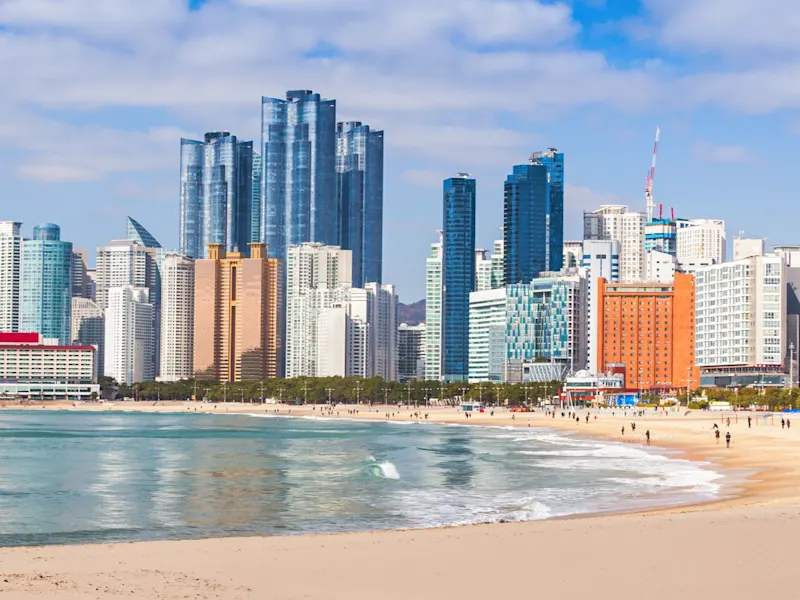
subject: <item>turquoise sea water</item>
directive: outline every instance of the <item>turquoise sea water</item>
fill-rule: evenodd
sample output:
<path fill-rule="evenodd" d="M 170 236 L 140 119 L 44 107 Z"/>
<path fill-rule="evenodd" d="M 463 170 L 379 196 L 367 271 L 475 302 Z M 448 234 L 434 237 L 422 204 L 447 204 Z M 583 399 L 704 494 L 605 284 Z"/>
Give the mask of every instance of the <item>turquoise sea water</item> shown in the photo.
<path fill-rule="evenodd" d="M 595 441 L 543 429 L 519 429 L 409 423 L 365 422 L 240 415 L 50 412 L 0 412 L 0 546 L 56 544 L 390 529 L 537 519 L 589 512 L 620 510 L 709 499 L 719 493 L 719 474 L 693 463 L 650 452 L 636 446 Z"/>

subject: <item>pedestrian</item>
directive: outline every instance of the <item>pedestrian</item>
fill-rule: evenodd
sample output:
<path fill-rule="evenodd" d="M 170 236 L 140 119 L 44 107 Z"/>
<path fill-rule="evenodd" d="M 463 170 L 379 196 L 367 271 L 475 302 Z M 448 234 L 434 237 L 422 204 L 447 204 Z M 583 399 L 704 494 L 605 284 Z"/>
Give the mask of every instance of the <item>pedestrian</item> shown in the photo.
<path fill-rule="evenodd" d="M 720 437 L 720 433 L 719 429 L 715 429 L 714 432 L 717 445 L 719 442 Z"/>
<path fill-rule="evenodd" d="M 646 437 L 647 443 L 649 446 L 650 442 L 650 433 L 649 428 L 646 432 Z"/>
<path fill-rule="evenodd" d="M 787 428 L 790 428 L 791 424 L 790 425 L 790 421 L 791 420 L 787 419 Z"/>
<path fill-rule="evenodd" d="M 587 413 L 586 418 L 586 422 L 588 425 L 589 420 L 589 416 Z"/>
<path fill-rule="evenodd" d="M 781 426 L 783 430 L 785 427 L 785 419 L 783 418 L 781 418 Z"/>
<path fill-rule="evenodd" d="M 577 424 L 578 422 L 578 425 L 580 421 L 579 417 L 576 416 L 575 419 Z"/>
<path fill-rule="evenodd" d="M 726 447 L 729 448 L 730 448 L 731 436 L 731 434 L 729 430 L 726 434 Z"/>
<path fill-rule="evenodd" d="M 621 428 L 621 434 L 623 437 L 625 433 L 625 429 L 624 424 Z"/>
<path fill-rule="evenodd" d="M 747 419 L 748 423 L 748 428 L 751 428 L 751 422 L 752 420 L 750 416 L 749 415 Z"/>

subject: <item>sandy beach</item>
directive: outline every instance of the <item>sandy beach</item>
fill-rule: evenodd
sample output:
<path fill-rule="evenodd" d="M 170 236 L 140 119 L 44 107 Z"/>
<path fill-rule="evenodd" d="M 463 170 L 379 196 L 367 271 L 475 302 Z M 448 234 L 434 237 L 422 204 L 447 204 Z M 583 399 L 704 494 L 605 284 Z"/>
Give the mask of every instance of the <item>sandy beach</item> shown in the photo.
<path fill-rule="evenodd" d="M 711 503 L 654 510 L 638 514 L 603 515 L 546 521 L 408 531 L 278 537 L 0 549 L 0 598 L 109 598 L 125 596 L 146 599 L 198 598 L 249 599 L 487 598 L 498 594 L 506 597 L 607 598 L 785 598 L 800 597 L 800 582 L 789 566 L 800 529 L 800 423 L 782 430 L 779 415 L 765 417 L 763 413 L 672 412 L 636 417 L 615 411 L 592 412 L 588 424 L 579 410 L 580 421 L 534 413 L 485 412 L 468 419 L 455 408 L 419 408 L 429 422 L 452 422 L 476 425 L 549 427 L 641 445 L 649 429 L 653 446 L 680 451 L 685 458 L 707 462 L 729 476 L 723 499 Z M 263 405 L 134 404 L 28 407 L 34 409 L 244 412 L 320 416 L 321 408 Z M 339 406 L 339 417 L 360 418 L 416 420 L 407 408 Z M 723 432 L 718 444 L 711 430 L 716 422 Z M 725 448 L 725 432 L 731 431 L 731 449 Z M 633 420 L 637 425 L 635 435 L 629 429 Z"/>

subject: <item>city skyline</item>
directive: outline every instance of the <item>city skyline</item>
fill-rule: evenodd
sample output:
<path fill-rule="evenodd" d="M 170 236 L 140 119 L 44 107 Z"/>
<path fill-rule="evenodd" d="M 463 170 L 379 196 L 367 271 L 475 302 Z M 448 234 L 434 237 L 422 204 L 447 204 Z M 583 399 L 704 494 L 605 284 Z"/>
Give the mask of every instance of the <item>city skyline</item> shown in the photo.
<path fill-rule="evenodd" d="M 442 20 L 417 0 L 404 7 L 414 18 L 398 18 L 399 7 L 389 2 L 308 4 L 243 3 L 232 0 L 140 10 L 137 2 L 117 2 L 96 16 L 67 1 L 58 16 L 35 2 L 9 2 L 0 7 L 0 35 L 7 44 L 8 67 L 21 74 L 3 90 L 7 125 L 1 130 L 8 196 L 20 200 L 5 218 L 30 224 L 48 219 L 61 225 L 63 238 L 92 251 L 110 238 L 97 223 L 115 223 L 131 213 L 167 248 L 177 248 L 178 138 L 201 139 L 203 132 L 224 129 L 253 142 L 260 139 L 259 97 L 307 87 L 338 101 L 339 121 L 360 120 L 386 132 L 384 280 L 395 283 L 405 303 L 424 297 L 424 278 L 406 265 L 423 263 L 438 224 L 439 187 L 443 179 L 461 170 L 475 174 L 479 189 L 477 246 L 490 247 L 501 221 L 502 183 L 511 165 L 523 163 L 532 150 L 554 145 L 569 155 L 570 177 L 565 190 L 565 238 L 579 238 L 581 211 L 607 203 L 623 203 L 643 212 L 645 178 L 655 125 L 662 125 L 661 146 L 654 191 L 655 201 L 691 217 L 724 219 L 731 234 L 743 229 L 749 237 L 768 237 L 772 244 L 793 242 L 789 220 L 775 220 L 769 215 L 790 210 L 794 199 L 791 158 L 800 120 L 800 102 L 791 87 L 797 57 L 793 37 L 767 20 L 757 5 L 743 5 L 726 20 L 715 19 L 714 1 L 649 2 L 493 3 L 482 0 Z M 776 13 L 793 8 L 789 0 L 772 0 Z M 752 211 L 753 199 L 771 204 L 771 211 Z M 770 157 L 770 178 L 754 177 Z M 212 71 L 217 77 L 213 86 L 197 87 Z M 217 40 L 212 53 L 205 42 L 212 30 Z M 348 27 L 359 27 L 368 34 L 350 36 Z M 303 36 L 285 37 L 295 27 L 302 27 Z M 335 19 L 346 6 L 351 19 Z M 320 18 L 306 19 L 311 4 Z"/>

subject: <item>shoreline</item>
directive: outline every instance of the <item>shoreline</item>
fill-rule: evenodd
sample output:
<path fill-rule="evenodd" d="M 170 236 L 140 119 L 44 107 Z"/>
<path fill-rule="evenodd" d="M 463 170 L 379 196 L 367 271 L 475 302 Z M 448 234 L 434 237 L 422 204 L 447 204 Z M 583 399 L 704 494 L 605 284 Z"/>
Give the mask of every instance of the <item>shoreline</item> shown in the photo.
<path fill-rule="evenodd" d="M 458 598 L 479 600 L 498 595 L 521 599 L 536 594 L 561 598 L 649 598 L 655 600 L 722 596 L 729 600 L 786 599 L 798 583 L 790 568 L 775 568 L 775 556 L 791 552 L 800 533 L 800 430 L 784 429 L 760 418 L 748 431 L 745 414 L 731 415 L 732 449 L 715 443 L 710 427 L 715 420 L 722 425 L 722 415 L 693 411 L 687 416 L 674 414 L 636 418 L 638 434 L 651 429 L 654 450 L 662 448 L 676 458 L 708 462 L 735 476 L 749 475 L 735 496 L 698 504 L 599 514 L 583 514 L 533 521 L 402 530 L 199 539 L 194 540 L 0 548 L 0 596 L 23 600 L 33 599 L 84 600 L 125 596 L 149 600 L 170 600 L 188 597 L 206 600 L 304 599 L 320 600 L 390 600 Z M 634 418 L 602 413 L 589 423 L 547 418 L 541 413 L 518 413 L 514 422 L 506 411 L 466 419 L 453 408 L 429 408 L 429 423 L 525 428 L 530 417 L 532 426 L 567 431 L 595 440 L 640 443 L 641 435 L 621 437 L 621 426 Z M 5 407 L 30 411 L 56 410 L 184 413 L 185 403 L 153 405 Z M 260 414 L 265 410 L 278 417 L 321 416 L 317 410 L 264 405 L 231 405 L 214 408 L 205 405 L 199 413 Z M 376 420 L 390 408 L 377 407 L 378 412 L 347 415 L 348 407 L 339 407 L 340 418 Z"/>

